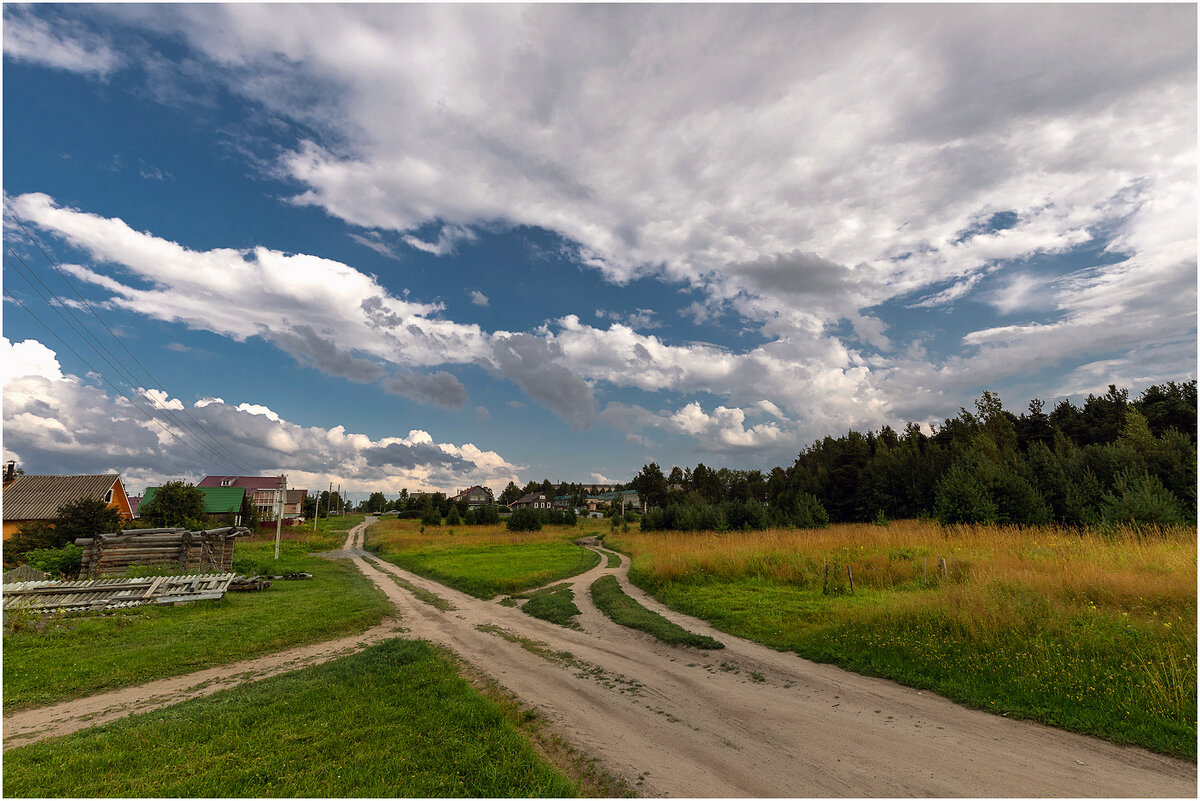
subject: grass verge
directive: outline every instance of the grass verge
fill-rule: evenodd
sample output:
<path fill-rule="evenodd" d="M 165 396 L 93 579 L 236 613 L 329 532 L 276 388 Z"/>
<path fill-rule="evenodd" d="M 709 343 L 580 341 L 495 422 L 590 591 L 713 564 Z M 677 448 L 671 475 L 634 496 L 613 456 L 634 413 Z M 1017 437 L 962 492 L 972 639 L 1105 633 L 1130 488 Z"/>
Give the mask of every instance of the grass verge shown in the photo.
<path fill-rule="evenodd" d="M 500 526 L 451 529 L 432 528 L 422 531 L 416 527 L 419 521 L 395 520 L 376 523 L 368 529 L 368 547 L 378 548 L 378 556 L 402 568 L 485 600 L 500 594 L 513 594 L 552 583 L 588 571 L 600 563 L 599 554 L 572 544 L 578 533 L 575 529 L 547 528 L 540 532 L 509 533 Z"/>
<path fill-rule="evenodd" d="M 690 632 L 636 602 L 625 593 L 614 576 L 606 575 L 596 580 L 591 586 L 592 600 L 598 608 L 618 624 L 646 632 L 669 644 L 687 645 L 704 649 L 722 649 L 724 645 L 711 637 Z"/>
<path fill-rule="evenodd" d="M 936 692 L 965 705 L 1183 757 L 1196 756 L 1196 543 L 1194 530 L 1108 534 L 1041 528 L 943 527 L 916 521 L 897 521 L 886 526 L 842 525 L 819 531 L 675 535 L 621 534 L 621 547 L 635 556 L 629 579 L 674 609 L 709 621 L 718 629 L 809 658 Z M 855 592 L 844 586 L 823 588 L 824 562 L 853 568 Z M 937 568 L 941 558 L 952 566 L 944 573 Z"/>
<path fill-rule="evenodd" d="M 457 672 L 454 664 L 428 643 L 396 639 L 371 647 L 355 655 L 113 723 L 57 740 L 15 749 L 5 754 L 4 795 L 32 797 L 112 796 L 219 797 L 434 797 L 578 796 L 579 786 L 545 763 L 521 735 L 514 719 L 520 707 L 505 708 L 480 696 Z"/>
<path fill-rule="evenodd" d="M 312 580 L 275 582 L 265 591 L 227 594 L 220 600 L 177 606 L 146 606 L 99 615 L 59 617 L 44 624 L 5 632 L 3 640 L 4 711 L 42 705 L 202 669 L 297 646 L 365 631 L 392 611 L 385 597 L 347 561 L 335 561 L 307 555 L 297 543 L 284 543 L 278 563 L 272 558 L 273 542 L 238 543 L 234 569 L 243 570 L 246 563 L 271 564 L 271 572 L 310 572 Z"/>
<path fill-rule="evenodd" d="M 419 600 L 441 611 L 454 611 L 458 609 L 454 604 L 438 595 L 386 570 L 380 570 L 399 586 L 412 594 Z M 367 558 L 368 562 L 378 566 L 378 560 Z"/>

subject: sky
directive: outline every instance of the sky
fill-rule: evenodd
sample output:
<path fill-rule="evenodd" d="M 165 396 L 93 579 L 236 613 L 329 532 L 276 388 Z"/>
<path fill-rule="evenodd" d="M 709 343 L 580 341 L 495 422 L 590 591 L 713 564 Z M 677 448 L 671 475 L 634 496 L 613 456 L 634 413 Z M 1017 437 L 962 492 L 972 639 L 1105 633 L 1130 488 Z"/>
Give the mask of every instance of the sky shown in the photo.
<path fill-rule="evenodd" d="M 826 435 L 941 422 L 991 389 L 1016 413 L 1036 397 L 1048 402 L 1196 377 L 1197 18 L 1195 5 L 93 5 L 3 5 L 3 453 L 30 474 L 119 472 L 133 492 L 173 479 L 287 473 L 289 487 L 394 493 L 535 481 L 625 482 L 647 464 L 770 470 Z"/>

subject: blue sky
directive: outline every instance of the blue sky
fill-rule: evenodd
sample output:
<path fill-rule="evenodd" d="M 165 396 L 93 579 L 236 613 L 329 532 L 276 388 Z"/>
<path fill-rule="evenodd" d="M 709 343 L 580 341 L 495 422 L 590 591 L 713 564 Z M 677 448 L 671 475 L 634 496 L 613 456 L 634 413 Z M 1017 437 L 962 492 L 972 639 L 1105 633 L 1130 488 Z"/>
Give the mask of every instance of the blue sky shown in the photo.
<path fill-rule="evenodd" d="M 288 473 L 291 486 L 397 491 L 538 480 L 627 481 L 646 463 L 771 468 L 826 434 L 939 421 L 990 388 L 1018 412 L 1029 402 L 1196 377 L 1196 14 L 1194 6 L 505 6 L 7 5 L 4 11 L 4 453 L 31 473 L 120 472 L 133 488 L 214 473 Z M 29 286 L 41 279 L 114 353 L 111 366 Z M 25 224 L 71 281 L 53 270 L 17 223 Z"/>

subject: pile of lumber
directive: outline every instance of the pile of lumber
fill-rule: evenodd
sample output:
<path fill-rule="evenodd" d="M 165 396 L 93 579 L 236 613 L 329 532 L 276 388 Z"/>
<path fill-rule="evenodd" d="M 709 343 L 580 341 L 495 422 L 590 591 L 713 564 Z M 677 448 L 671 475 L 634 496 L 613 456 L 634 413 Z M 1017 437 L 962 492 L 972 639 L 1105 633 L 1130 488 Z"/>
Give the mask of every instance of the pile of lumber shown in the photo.
<path fill-rule="evenodd" d="M 220 599 L 229 588 L 236 575 L 232 573 L 211 573 L 196 575 L 69 581 L 33 581 L 6 585 L 3 591 L 3 607 L 6 612 L 18 609 L 26 609 L 36 613 L 96 611 L 127 608 L 147 604 L 177 604 Z"/>
<path fill-rule="evenodd" d="M 226 527 L 195 532 L 180 528 L 169 528 L 130 530 L 77 539 L 75 543 L 84 549 L 80 574 L 81 578 L 96 578 L 123 574 L 133 565 L 166 566 L 181 572 L 194 571 L 228 572 L 232 570 L 234 543 L 236 537 L 250 533 L 249 529 L 240 527 Z"/>

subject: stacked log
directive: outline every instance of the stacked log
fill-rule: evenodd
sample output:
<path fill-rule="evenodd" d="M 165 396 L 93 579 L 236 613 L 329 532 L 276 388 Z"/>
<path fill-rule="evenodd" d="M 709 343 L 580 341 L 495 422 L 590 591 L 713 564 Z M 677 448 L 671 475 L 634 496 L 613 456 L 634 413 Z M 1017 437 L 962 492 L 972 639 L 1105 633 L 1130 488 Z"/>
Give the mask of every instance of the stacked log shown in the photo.
<path fill-rule="evenodd" d="M 238 527 L 225 527 L 215 529 L 193 532 L 183 528 L 172 528 L 127 530 L 112 534 L 102 534 L 96 537 L 76 539 L 76 544 L 84 548 L 80 577 L 93 578 L 123 574 L 133 565 L 162 566 L 180 571 L 232 572 L 233 550 L 236 537 L 249 533 L 249 529 Z"/>

